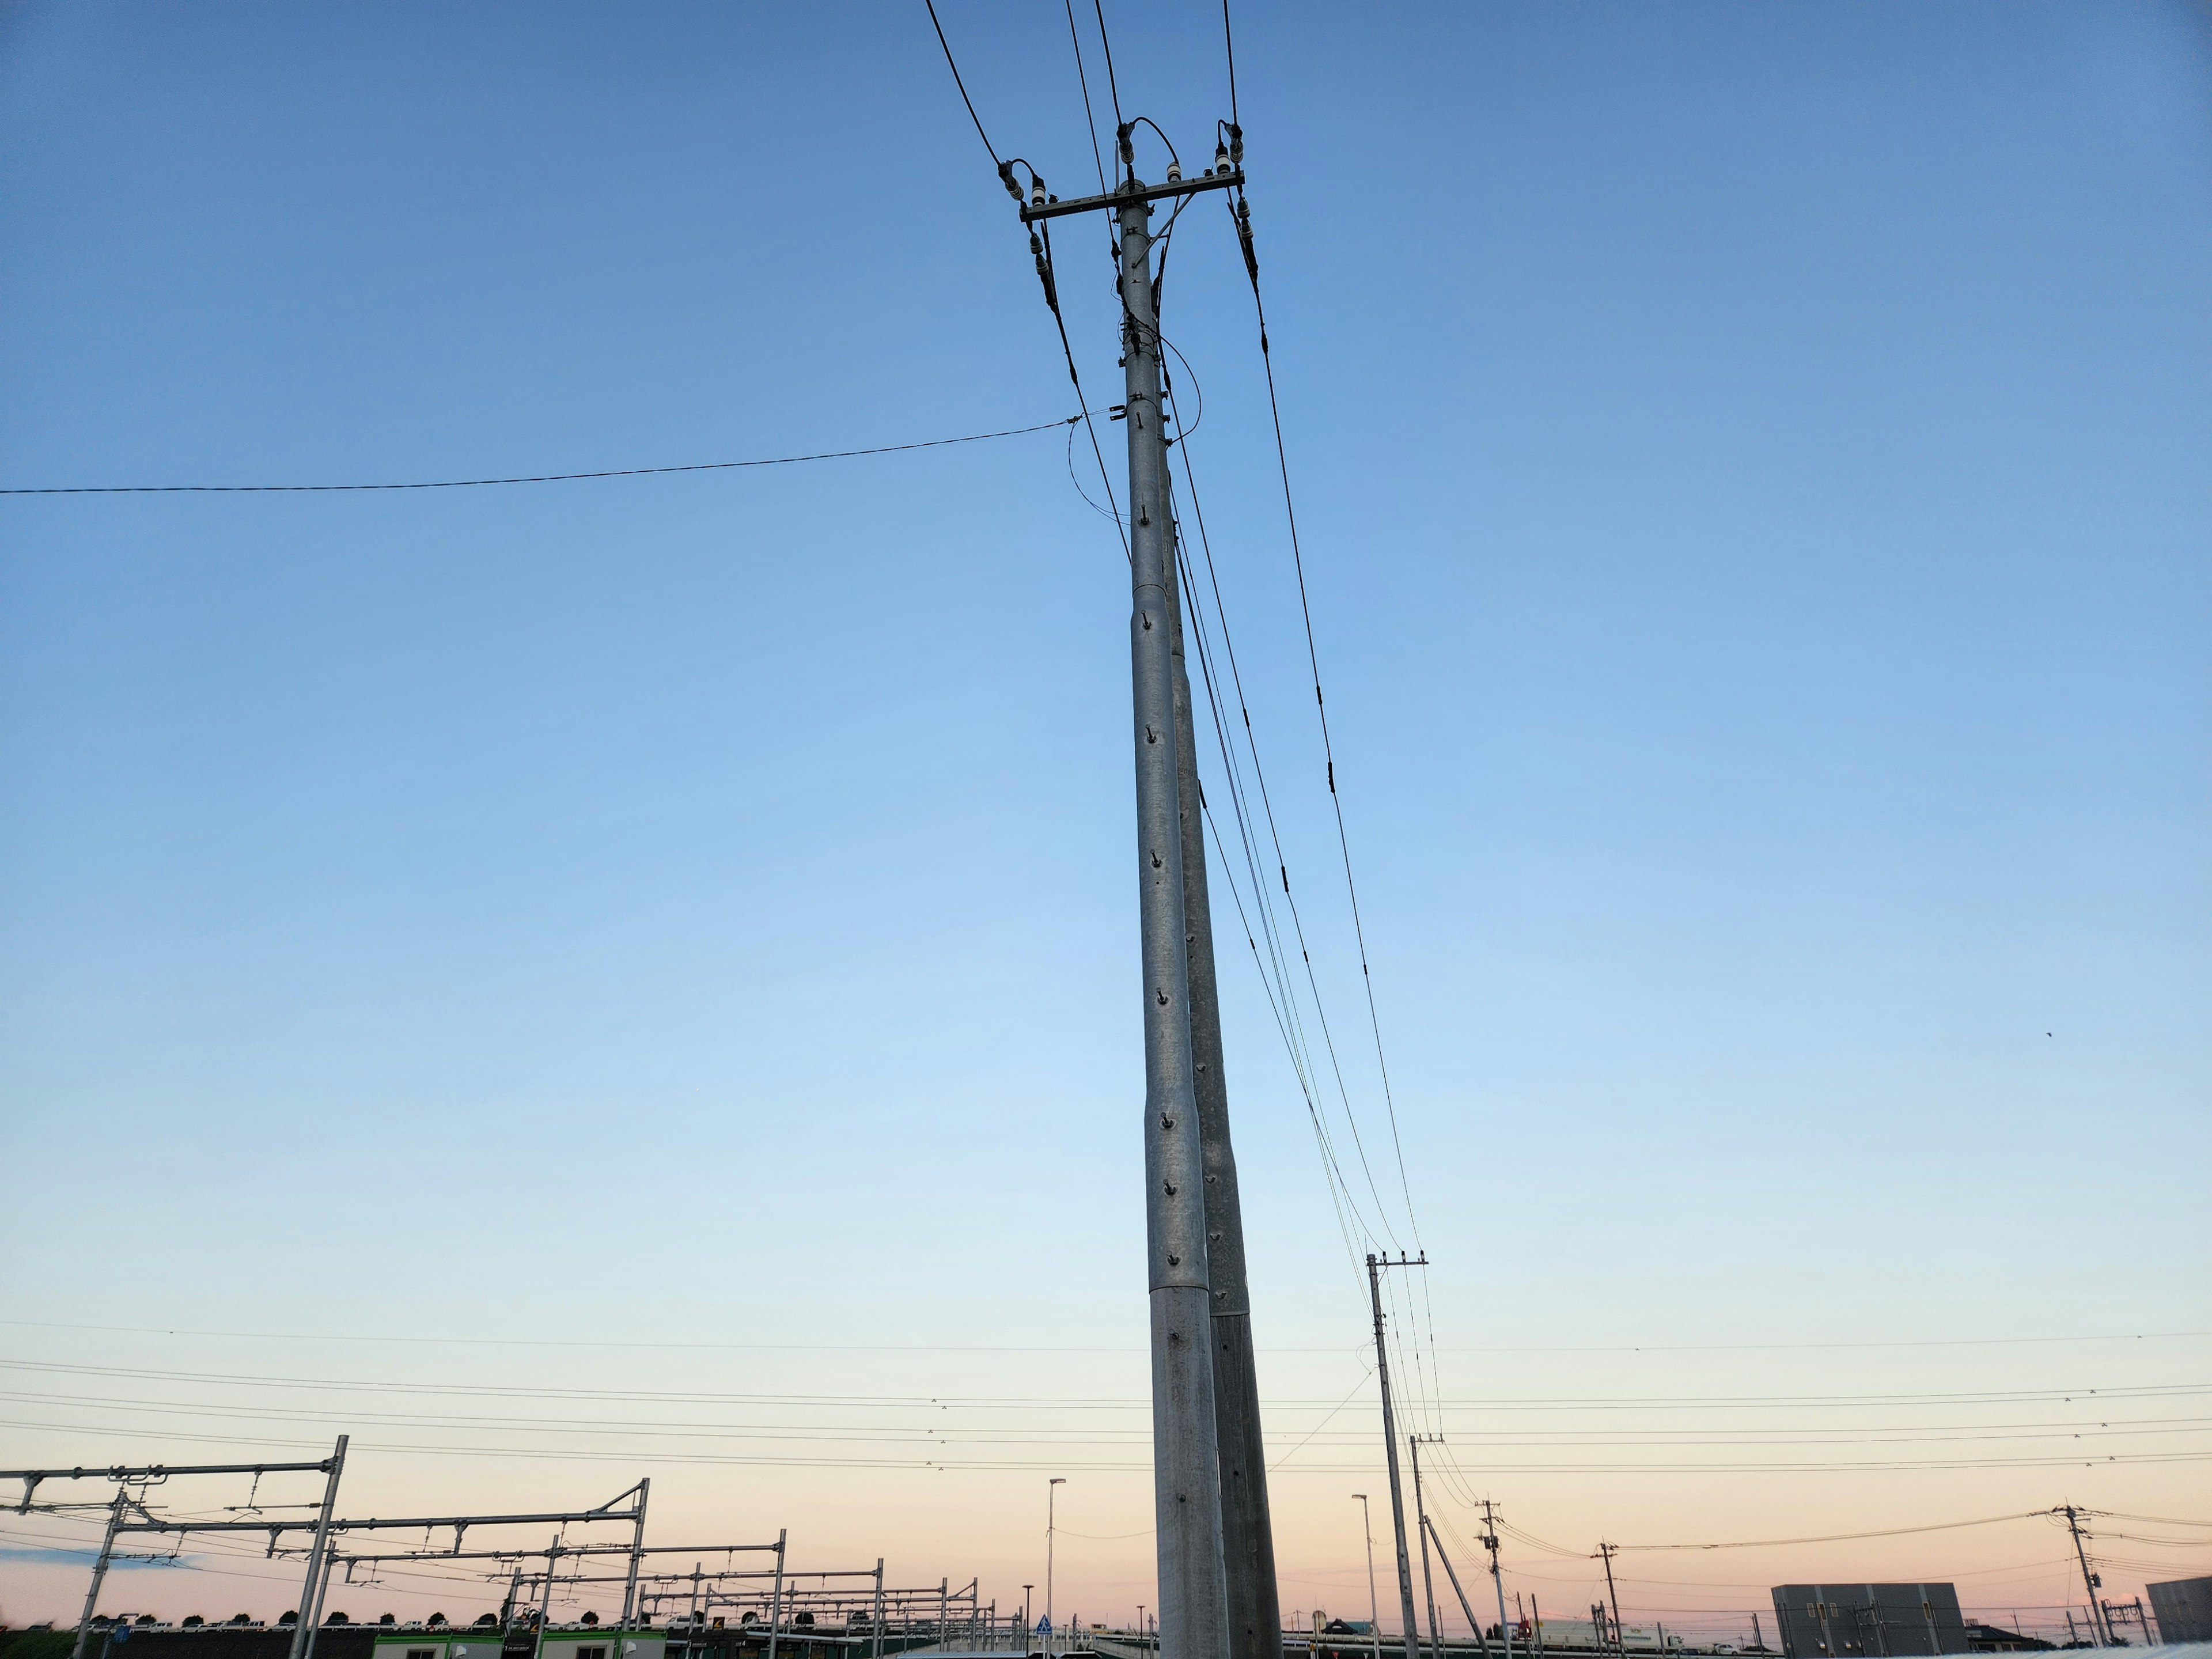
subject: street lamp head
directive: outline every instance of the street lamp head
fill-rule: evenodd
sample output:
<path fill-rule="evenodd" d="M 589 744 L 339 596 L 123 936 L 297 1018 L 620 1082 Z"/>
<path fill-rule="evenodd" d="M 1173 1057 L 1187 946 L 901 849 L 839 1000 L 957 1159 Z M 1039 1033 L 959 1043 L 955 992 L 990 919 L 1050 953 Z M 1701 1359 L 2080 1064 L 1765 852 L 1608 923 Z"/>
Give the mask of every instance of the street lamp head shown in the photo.
<path fill-rule="evenodd" d="M 1048 1481 L 1048 1485 L 1054 1486 L 1066 1483 L 1066 1477 L 1052 1477 Z"/>

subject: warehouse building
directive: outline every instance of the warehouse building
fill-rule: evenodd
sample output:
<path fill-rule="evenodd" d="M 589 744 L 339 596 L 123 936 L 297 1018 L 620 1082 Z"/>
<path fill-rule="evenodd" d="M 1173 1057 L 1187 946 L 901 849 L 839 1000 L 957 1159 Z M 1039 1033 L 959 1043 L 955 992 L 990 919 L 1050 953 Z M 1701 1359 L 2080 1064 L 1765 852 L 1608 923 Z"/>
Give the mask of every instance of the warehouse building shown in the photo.
<path fill-rule="evenodd" d="M 1968 1653 L 1970 1644 L 1954 1585 L 1949 1583 L 1790 1584 L 1771 1589 L 1773 1604 L 1784 1659 L 1889 1659 L 1893 1656 Z"/>
<path fill-rule="evenodd" d="M 2148 1584 L 2146 1588 L 2162 1644 L 2170 1645 L 2185 1643 L 2212 1642 L 2212 1576 Z"/>

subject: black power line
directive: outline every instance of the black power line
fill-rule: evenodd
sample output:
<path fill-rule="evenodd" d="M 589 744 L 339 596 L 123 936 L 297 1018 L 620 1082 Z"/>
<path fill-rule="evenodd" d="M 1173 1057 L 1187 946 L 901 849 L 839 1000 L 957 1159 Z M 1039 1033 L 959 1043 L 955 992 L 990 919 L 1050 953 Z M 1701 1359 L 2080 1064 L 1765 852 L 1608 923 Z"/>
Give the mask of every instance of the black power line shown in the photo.
<path fill-rule="evenodd" d="M 1236 65 L 1228 0 L 1223 0 L 1222 10 L 1229 88 L 1231 107 L 1231 123 L 1233 128 L 1239 123 L 1237 94 Z"/>
<path fill-rule="evenodd" d="M 994 167 L 1003 173 L 1004 166 L 987 135 L 969 95 L 939 21 L 934 9 L 933 0 L 924 0 L 951 71 L 980 138 L 985 144 Z"/>
<path fill-rule="evenodd" d="M 1339 832 L 1340 844 L 1381 1078 L 1411 1227 L 1418 1244 L 1420 1237 L 1407 1174 L 1375 1000 L 1341 805 L 1334 775 L 1333 749 L 1322 689 L 1303 559 L 1265 318 L 1251 237 L 1248 205 L 1240 189 L 1231 211 L 1244 254 L 1260 327 L 1261 351 L 1292 553 L 1324 750 L 1327 783 Z"/>
<path fill-rule="evenodd" d="M 1127 559 L 1133 557 L 1098 438 L 1091 416 L 1083 393 L 1079 373 L 1057 295 L 1056 276 L 1051 248 L 1049 222 L 1043 222 L 1039 224 L 1041 256 L 1047 276 L 1046 295 L 1063 349 L 1064 359 L 1082 411 L 1080 417 L 1086 429 L 1102 477 L 1102 482 Z"/>
<path fill-rule="evenodd" d="M 1300 959 L 1304 963 L 1310 990 L 1358 1158 L 1377 1208 L 1376 1219 L 1385 1235 L 1390 1234 L 1389 1221 L 1365 1153 L 1334 1047 L 1296 902 L 1287 878 L 1286 862 L 1258 752 L 1249 708 L 1245 702 L 1223 600 L 1192 469 L 1191 455 L 1171 385 L 1168 387 L 1169 408 L 1176 416 L 1179 434 L 1176 447 L 1182 456 L 1202 556 L 1206 563 L 1213 596 L 1215 614 L 1221 628 L 1231 686 L 1224 689 L 1217 680 L 1199 595 L 1194 580 L 1184 581 L 1206 686 L 1215 711 L 1217 734 L 1220 738 L 1224 690 L 1234 689 L 1264 812 L 1276 854 L 1285 904 L 1290 911 Z M 1229 769 L 1231 805 L 1246 841 L 1248 866 L 1256 900 L 1267 929 L 1285 1003 L 1291 1006 L 1293 1029 L 1298 1024 L 1281 944 L 1275 935 L 1272 915 L 1273 900 L 1261 873 L 1253 827 L 1248 824 L 1243 793 L 1226 738 L 1221 738 L 1224 767 Z M 1345 1198 L 1361 1231 L 1372 1242 L 1374 1234 L 1360 1214 L 1346 1184 Z M 1302 1085 L 1313 1070 L 1310 1053 L 1301 1071 Z M 1328 1164 L 1343 1179 L 1331 1148 L 1326 1152 Z"/>
<path fill-rule="evenodd" d="M 1079 37 L 1073 9 L 1073 0 L 1065 0 L 1066 14 L 1086 117 L 1086 128 L 1093 151 L 1101 195 L 1107 194 L 1109 187 L 1103 170 L 1103 159 L 1098 145 L 1095 122 L 1080 47 Z"/>
<path fill-rule="evenodd" d="M 1110 41 L 1103 12 L 1103 0 L 1094 0 L 1094 8 L 1097 14 L 1109 76 L 1109 94 L 1115 112 L 1118 132 L 1125 126 L 1119 101 L 1110 46 Z"/>
<path fill-rule="evenodd" d="M 0 495 L 102 495 L 169 493 L 320 493 L 458 489 L 756 468 L 892 453 L 1015 437 L 1074 424 L 1086 417 L 1087 412 L 1024 428 L 892 445 L 765 459 L 552 474 L 414 482 L 233 485 L 202 484 L 0 488 Z"/>

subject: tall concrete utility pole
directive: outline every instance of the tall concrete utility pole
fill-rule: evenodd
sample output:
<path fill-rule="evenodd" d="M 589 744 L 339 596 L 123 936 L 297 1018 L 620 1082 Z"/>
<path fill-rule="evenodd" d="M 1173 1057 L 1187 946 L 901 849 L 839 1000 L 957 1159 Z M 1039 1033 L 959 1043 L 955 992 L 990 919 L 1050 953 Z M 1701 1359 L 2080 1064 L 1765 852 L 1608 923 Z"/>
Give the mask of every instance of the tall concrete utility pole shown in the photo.
<path fill-rule="evenodd" d="M 1251 1400 L 1249 1324 L 1227 1138 L 1225 1093 L 1219 1097 L 1218 1151 L 1206 1147 L 1196 1081 L 1197 1059 L 1220 1078 L 1218 1036 L 1194 1056 L 1192 970 L 1195 927 L 1187 911 L 1182 753 L 1192 746 L 1177 734 L 1175 562 L 1150 224 L 1153 202 L 1242 185 L 1244 175 L 1224 145 L 1200 177 L 1187 180 L 1171 162 L 1165 184 L 1148 186 L 1133 174 L 1133 122 L 1117 131 L 1118 185 L 1097 196 L 1061 202 L 1032 173 L 1020 218 L 1030 227 L 1048 306 L 1060 310 L 1040 222 L 1077 213 L 1110 211 L 1117 222 L 1129 489 L 1127 513 L 1132 582 L 1131 635 L 1146 1093 L 1144 1116 L 1160 1659 L 1279 1659 L 1279 1641 L 1256 1412 L 1234 1402 Z M 1224 1282 L 1225 1336 L 1242 1361 L 1231 1382 L 1234 1430 L 1225 1444 L 1216 1395 L 1212 1244 L 1218 1241 L 1234 1255 L 1233 1282 Z M 1239 1545 L 1225 1559 L 1223 1468 L 1230 1470 Z M 1023 195 L 1011 161 L 1000 164 L 1000 177 L 1018 202 Z M 1243 1577 L 1232 1630 L 1228 1575 Z"/>
<path fill-rule="evenodd" d="M 1621 1633 L 1618 1601 L 1613 1571 L 1613 1556 L 1618 1547 L 1601 1540 L 1598 1547 L 1604 1563 L 1608 1601 L 1611 1605 L 1616 1652 L 1626 1652 Z"/>
<path fill-rule="evenodd" d="M 1407 1537 L 1397 1442 L 1389 1378 L 1384 1321 L 1379 1297 L 1379 1273 L 1384 1267 L 1421 1264 L 1407 1261 L 1402 1255 L 1395 1262 L 1370 1254 L 1365 1258 L 1370 1282 L 1379 1384 L 1401 1604 L 1402 1637 L 1406 1659 L 1419 1659 L 1418 1623 L 1413 1598 L 1409 1552 Z"/>
<path fill-rule="evenodd" d="M 1486 1498 L 1484 1502 L 1486 1530 L 1482 1541 L 1490 1556 L 1490 1568 L 1496 1592 L 1501 1632 L 1501 1640 L 1504 1659 L 1512 1659 L 1513 1626 L 1507 1621 L 1503 1595 L 1502 1577 L 1499 1563 L 1500 1542 L 1497 1531 L 1492 1501 Z"/>
<path fill-rule="evenodd" d="M 1164 1659 L 1230 1659 L 1203 1163 L 1194 1088 L 1172 643 L 1173 574 L 1158 336 L 1152 309 L 1151 204 L 1133 194 L 1119 206 L 1133 593 L 1131 627 L 1146 1082 L 1145 1124 L 1158 1602 Z"/>
<path fill-rule="evenodd" d="M 1212 1357 L 1231 1659 L 1282 1659 L 1281 1627 L 1237 1167 L 1231 1135 L 1191 689 L 1185 652 L 1176 544 L 1170 548 L 1171 652 L 1175 667 L 1176 726 L 1192 1051 L 1202 1162 L 1212 1306 Z"/>
<path fill-rule="evenodd" d="M 2101 1577 L 2093 1571 L 2086 1558 L 2086 1551 L 2080 1521 L 2081 1511 L 2070 1504 L 2061 1507 L 2075 1547 L 2090 1609 L 2088 1619 L 2091 1639 L 2094 1645 L 2103 1647 L 2113 1645 L 2109 1623 L 2101 1624 L 2098 1592 L 2101 1586 Z"/>

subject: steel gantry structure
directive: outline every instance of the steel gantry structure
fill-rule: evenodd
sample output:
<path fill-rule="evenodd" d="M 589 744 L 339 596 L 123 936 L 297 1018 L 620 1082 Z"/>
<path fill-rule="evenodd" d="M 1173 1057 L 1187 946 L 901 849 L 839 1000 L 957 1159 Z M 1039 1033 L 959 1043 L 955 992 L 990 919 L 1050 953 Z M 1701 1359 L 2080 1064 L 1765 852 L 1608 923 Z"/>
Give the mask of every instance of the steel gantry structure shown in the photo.
<path fill-rule="evenodd" d="M 232 1464 L 116 1466 L 0 1471 L 0 1480 L 22 1480 L 24 1489 L 15 1512 L 29 1513 L 37 1488 L 48 1480 L 106 1480 L 117 1486 L 72 1649 L 71 1659 L 82 1659 L 99 1595 L 121 1534 L 177 1529 L 173 1523 L 159 1523 L 143 1506 L 144 1492 L 173 1478 L 250 1474 L 257 1481 L 266 1474 L 320 1473 L 325 1476 L 324 1495 L 313 1516 L 295 1522 L 197 1522 L 191 1530 L 269 1531 L 274 1555 L 276 1534 L 284 1530 L 313 1530 L 315 1539 L 302 1589 L 301 1615 L 293 1634 L 290 1659 L 304 1659 L 313 1642 L 306 1612 L 317 1592 L 321 1553 L 329 1539 L 337 1494 L 344 1464 L 349 1437 L 340 1435 L 330 1457 L 312 1462 Z M 126 1518 L 134 1511 L 143 1518 L 136 1522 Z"/>
<path fill-rule="evenodd" d="M 538 1629 L 547 1626 L 555 1586 L 621 1585 L 623 1601 L 617 1631 L 635 1628 L 647 1611 L 683 1595 L 695 1631 L 720 1606 L 745 1612 L 741 1629 L 762 1614 L 768 1659 L 775 1659 L 780 1640 L 811 1629 L 826 1613 L 857 1632 L 856 1620 L 872 1632 L 869 1659 L 883 1659 L 886 1632 L 896 1629 L 902 1650 L 927 1632 L 931 1644 L 948 1646 L 957 1631 L 976 1645 L 995 1638 L 1000 1623 L 995 1602 L 983 1603 L 977 1579 L 957 1589 L 945 1578 L 933 1586 L 888 1587 L 882 1558 L 867 1568 L 791 1570 L 787 1530 L 772 1540 L 648 1546 L 643 1540 L 651 1482 L 645 1478 L 597 1506 L 562 1510 L 345 1517 L 336 1511 L 349 1437 L 339 1436 L 331 1455 L 313 1462 L 0 1469 L 0 1479 L 22 1481 L 18 1514 L 79 1506 L 33 1502 L 40 1485 L 52 1480 L 105 1480 L 114 1485 L 71 1659 L 82 1659 L 103 1583 L 120 1542 L 133 1535 L 253 1534 L 265 1536 L 269 1558 L 305 1559 L 301 1593 L 290 1640 L 289 1659 L 311 1659 L 331 1583 L 352 1583 L 355 1571 L 398 1564 L 513 1565 L 501 1624 L 511 1627 L 534 1614 Z M 323 1474 L 322 1497 L 301 1516 L 230 1519 L 172 1518 L 147 1507 L 146 1492 L 175 1477 L 244 1474 L 259 1477 L 285 1473 Z M 448 1547 L 367 1551 L 343 1547 L 348 1534 L 396 1532 L 451 1533 Z M 544 1543 L 468 1546 L 472 1532 L 523 1524 L 561 1528 Z M 567 1526 L 606 1523 L 629 1526 L 627 1540 L 569 1541 Z M 690 1571 L 647 1571 L 652 1558 L 691 1557 Z M 765 1569 L 737 1566 L 739 1555 L 773 1557 Z M 619 1562 L 619 1571 L 598 1575 L 585 1570 L 594 1561 Z M 305 1545 L 286 1545 L 287 1536 L 305 1533 Z"/>
<path fill-rule="evenodd" d="M 634 1532 L 628 1544 L 597 1546 L 552 1543 L 552 1553 L 618 1553 L 629 1558 L 621 1626 L 629 1628 L 635 1612 L 635 1581 L 647 1549 L 642 1541 L 650 1481 L 643 1479 L 605 1503 L 588 1509 L 558 1511 L 341 1518 L 335 1510 L 349 1437 L 340 1435 L 330 1456 L 313 1462 L 92 1467 L 0 1471 L 0 1477 L 25 1482 L 18 1513 L 27 1512 L 38 1486 L 50 1480 L 110 1480 L 117 1483 L 71 1656 L 82 1659 L 99 1595 L 119 1540 L 136 1534 L 185 1538 L 194 1534 L 243 1534 L 266 1535 L 270 1557 L 296 1553 L 282 1547 L 286 1534 L 309 1533 L 300 1601 L 288 1659 L 312 1659 L 322 1607 L 339 1553 L 332 1547 L 334 1538 L 352 1532 L 453 1529 L 451 1550 L 411 1552 L 410 1559 L 524 1559 L 542 1550 L 463 1551 L 462 1541 L 471 1528 L 508 1525 L 629 1522 Z M 264 1516 L 250 1520 L 170 1519 L 155 1513 L 143 1501 L 147 1488 L 178 1476 L 313 1472 L 325 1475 L 323 1495 L 312 1514 L 296 1518 Z M 399 1558 L 354 1556 L 356 1561 Z"/>

